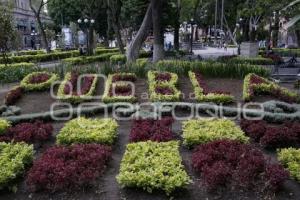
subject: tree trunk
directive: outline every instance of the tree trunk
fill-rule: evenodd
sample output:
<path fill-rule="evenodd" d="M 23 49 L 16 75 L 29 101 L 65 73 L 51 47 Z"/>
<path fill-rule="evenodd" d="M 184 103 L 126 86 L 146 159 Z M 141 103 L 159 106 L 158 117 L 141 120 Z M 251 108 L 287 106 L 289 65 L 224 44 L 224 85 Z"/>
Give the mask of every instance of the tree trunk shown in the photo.
<path fill-rule="evenodd" d="M 89 44 L 88 55 L 93 55 L 94 53 L 93 49 L 94 51 L 94 29 L 91 27 L 90 27 L 88 32 L 89 36 L 89 42 L 88 40 Z"/>
<path fill-rule="evenodd" d="M 39 26 L 42 39 L 43 43 L 47 53 L 50 53 L 50 49 L 49 45 L 45 31 L 43 27 L 43 25 L 40 18 L 40 17 L 39 13 L 37 16 L 36 14 L 37 23 L 38 21 L 38 26 Z"/>
<path fill-rule="evenodd" d="M 164 32 L 162 24 L 162 10 L 163 0 L 153 0 L 151 1 L 152 5 L 152 14 L 153 28 L 154 42 L 153 61 L 155 63 L 163 59 L 164 59 L 164 37 L 163 32 Z"/>
<path fill-rule="evenodd" d="M 124 46 L 122 39 L 121 33 L 120 29 L 121 30 L 119 19 L 120 10 L 118 7 L 120 3 L 119 1 L 116 3 L 111 0 L 107 0 L 107 12 L 109 19 L 110 17 L 112 27 L 116 35 L 116 37 L 120 51 L 123 55 L 125 53 Z"/>
<path fill-rule="evenodd" d="M 179 35 L 180 23 L 179 19 L 180 20 L 181 4 L 181 0 L 177 0 L 176 11 L 177 16 L 174 27 L 174 49 L 177 51 L 179 51 L 180 48 L 179 43 Z"/>
<path fill-rule="evenodd" d="M 143 43 L 148 35 L 149 29 L 151 28 L 152 16 L 152 7 L 151 3 L 150 3 L 140 28 L 134 39 L 131 42 L 128 47 L 127 52 L 127 62 L 131 63 L 132 62 L 133 62 L 138 58 L 139 54 L 139 52 Z"/>

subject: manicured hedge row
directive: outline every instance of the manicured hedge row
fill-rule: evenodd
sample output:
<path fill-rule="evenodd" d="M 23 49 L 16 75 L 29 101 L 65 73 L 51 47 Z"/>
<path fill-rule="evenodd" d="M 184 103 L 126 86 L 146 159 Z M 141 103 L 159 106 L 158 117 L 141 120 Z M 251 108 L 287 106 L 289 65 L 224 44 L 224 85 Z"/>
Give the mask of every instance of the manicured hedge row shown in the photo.
<path fill-rule="evenodd" d="M 1 168 L 0 173 L 0 190 L 7 188 L 13 189 L 14 184 L 14 180 L 24 173 L 26 167 L 32 162 L 33 158 L 33 146 L 22 143 L 5 143 L 1 142 L 0 145 L 0 164 Z"/>
<path fill-rule="evenodd" d="M 100 55 L 100 54 L 113 53 L 118 53 L 120 50 L 117 48 L 113 48 L 109 49 L 105 48 L 98 48 L 95 50 L 95 54 Z"/>
<path fill-rule="evenodd" d="M 28 55 L 34 55 L 43 54 L 47 53 L 43 50 L 23 50 L 25 51 L 21 51 L 10 53 L 9 56 L 13 56 L 15 55 L 19 56 Z"/>
<path fill-rule="evenodd" d="M 213 102 L 218 104 L 223 103 L 230 103 L 234 101 L 234 97 L 232 95 L 224 93 L 225 92 L 219 91 L 209 91 L 207 88 L 207 87 L 204 82 L 203 78 L 199 73 L 195 73 L 191 71 L 190 70 L 189 75 L 190 79 L 194 88 L 194 93 L 195 97 L 198 102 Z"/>
<path fill-rule="evenodd" d="M 149 141 L 147 142 L 141 142 L 128 144 L 123 158 L 121 163 L 119 175 L 117 176 L 117 180 L 119 184 L 123 187 L 137 188 L 141 188 L 146 191 L 150 193 L 154 190 L 162 190 L 168 195 L 172 193 L 175 189 L 179 188 L 183 188 L 187 186 L 191 181 L 182 164 L 182 160 L 179 153 L 179 143 L 174 141 L 170 142 L 164 142 L 160 143 Z"/>
<path fill-rule="evenodd" d="M 48 149 L 35 161 L 26 178 L 26 184 L 31 192 L 43 191 L 53 192 L 70 190 L 74 192 L 74 189 L 83 188 L 92 185 L 101 175 L 104 171 L 107 163 L 110 160 L 112 152 L 111 147 L 95 144 L 90 144 L 78 145 L 67 146 L 56 146 Z"/>
<path fill-rule="evenodd" d="M 53 83 L 57 80 L 58 80 L 58 76 L 55 74 L 50 73 L 46 72 L 33 72 L 25 77 L 21 82 L 20 85 L 25 91 L 40 91 L 49 89 Z"/>
<path fill-rule="evenodd" d="M 110 61 L 111 56 L 116 55 L 116 53 L 105 53 L 105 54 L 93 56 L 86 56 L 78 57 L 68 58 L 63 60 L 63 63 L 69 65 L 80 65 L 92 63 L 97 62 L 101 62 Z"/>
<path fill-rule="evenodd" d="M 286 149 L 284 149 L 278 150 L 278 160 L 287 168 L 290 173 L 291 177 L 292 177 L 299 182 L 300 182 L 300 149 L 290 148 Z"/>
<path fill-rule="evenodd" d="M 165 72 L 153 71 L 149 71 L 148 74 L 148 80 L 149 88 L 150 100 L 153 102 L 170 102 L 179 101 L 181 98 L 181 93 L 176 87 L 176 86 L 178 82 L 178 78 L 177 74 L 173 73 Z"/>
<path fill-rule="evenodd" d="M 127 83 L 130 82 L 132 83 L 135 82 L 137 78 L 135 74 L 131 73 L 117 73 L 115 74 L 109 75 L 105 85 L 105 88 L 102 100 L 105 103 L 125 102 L 129 102 L 133 103 L 137 101 L 137 97 L 133 93 L 136 87 L 132 87 L 133 85 Z"/>
<path fill-rule="evenodd" d="M 259 57 L 252 58 L 240 57 L 234 57 L 229 60 L 230 63 L 241 64 L 259 65 L 273 65 L 274 63 L 274 61 L 273 60 L 269 58 Z"/>
<path fill-rule="evenodd" d="M 80 54 L 78 50 L 74 51 L 58 52 L 46 54 L 31 55 L 17 56 L 8 57 L 8 63 L 15 63 L 28 62 L 32 62 L 34 63 L 51 61 L 63 59 L 73 57 L 80 56 Z M 4 62 L 3 58 L 0 58 L 0 63 L 4 63 Z"/>
<path fill-rule="evenodd" d="M 0 83 L 7 83 L 16 82 L 21 80 L 27 75 L 33 72 L 41 70 L 34 64 L 32 63 L 19 63 L 17 64 L 9 64 L 5 66 L 0 64 Z"/>
<path fill-rule="evenodd" d="M 183 123 L 183 134 L 182 136 L 184 140 L 183 142 L 186 146 L 191 147 L 201 144 L 223 139 L 236 140 L 245 143 L 249 141 L 248 137 L 244 135 L 244 133 L 233 121 L 224 119 L 201 119 L 199 120 L 190 120 Z"/>
<path fill-rule="evenodd" d="M 276 164 L 271 164 L 268 159 L 264 156 L 263 152 L 247 144 L 242 144 L 237 141 L 221 140 L 198 146 L 194 152 L 192 158 L 192 164 L 194 169 L 201 174 L 201 183 L 209 189 L 219 189 L 220 187 L 229 188 L 236 187 L 254 191 L 268 191 L 274 192 L 281 188 L 289 176 L 288 172 L 280 165 Z"/>
<path fill-rule="evenodd" d="M 112 145 L 117 137 L 117 130 L 118 126 L 117 122 L 113 119 L 108 118 L 102 119 L 89 119 L 82 117 L 71 120 L 66 124 L 61 130 L 57 136 L 57 144 L 64 145 L 92 143 Z"/>
<path fill-rule="evenodd" d="M 300 51 L 299 47 L 298 49 L 292 49 L 276 48 L 271 49 L 277 54 L 279 54 L 281 56 L 288 57 L 296 55 L 294 56 L 299 57 L 300 57 Z"/>
<path fill-rule="evenodd" d="M 73 73 L 67 73 L 63 82 L 60 84 L 57 95 L 59 100 L 68 102 L 76 104 L 81 102 L 90 100 L 95 92 L 96 90 L 96 86 L 98 79 L 97 75 L 86 76 L 82 78 L 81 83 L 81 87 L 82 88 L 78 89 L 79 86 L 77 85 L 79 76 L 80 75 L 75 73 L 71 72 Z M 87 83 L 85 82 L 85 78 L 93 78 L 92 82 L 91 83 Z M 79 91 L 81 93 L 76 93 Z"/>
<path fill-rule="evenodd" d="M 252 73 L 265 77 L 269 76 L 271 73 L 270 69 L 262 66 L 257 66 L 246 64 L 225 63 L 213 62 L 214 61 L 208 62 L 193 62 L 177 60 L 164 60 L 159 62 L 155 66 L 155 68 L 160 71 L 165 71 L 172 72 L 178 74 L 183 74 L 188 75 L 188 71 L 195 71 L 200 72 L 203 76 L 207 77 L 230 78 L 244 78 L 247 74 Z"/>
<path fill-rule="evenodd" d="M 249 101 L 253 99 L 257 94 L 270 94 L 278 98 L 283 101 L 290 103 L 295 103 L 300 102 L 300 97 L 296 92 L 292 92 L 285 88 L 281 87 L 275 83 L 272 82 L 255 74 L 249 74 L 245 77 L 244 81 L 243 98 L 245 101 Z"/>
<path fill-rule="evenodd" d="M 112 55 L 110 58 L 110 63 L 113 64 L 120 64 L 118 63 L 122 64 L 126 63 L 127 60 L 126 55 L 122 54 L 118 54 L 116 55 Z"/>

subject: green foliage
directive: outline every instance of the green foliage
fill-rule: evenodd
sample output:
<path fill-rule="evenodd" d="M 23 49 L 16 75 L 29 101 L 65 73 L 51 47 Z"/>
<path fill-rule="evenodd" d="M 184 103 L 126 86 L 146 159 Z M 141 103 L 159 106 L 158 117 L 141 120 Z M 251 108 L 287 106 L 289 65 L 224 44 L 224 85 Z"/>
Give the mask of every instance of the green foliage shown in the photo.
<path fill-rule="evenodd" d="M 63 60 L 63 63 L 69 65 L 80 65 L 92 63 L 98 62 L 102 62 L 109 61 L 111 57 L 112 56 L 117 54 L 115 53 L 104 53 L 104 54 L 93 56 L 84 56 L 72 58 L 68 58 Z"/>
<path fill-rule="evenodd" d="M 84 144 L 94 143 L 112 145 L 117 137 L 117 130 L 118 126 L 117 122 L 113 119 L 109 118 L 101 119 L 89 119 L 82 117 L 71 120 L 65 125 L 57 136 L 57 144 L 61 145 Z"/>
<path fill-rule="evenodd" d="M 166 71 L 175 73 L 188 75 L 188 71 L 198 71 L 203 75 L 207 77 L 230 78 L 237 78 L 241 79 L 245 77 L 248 73 L 254 73 L 259 75 L 265 77 L 270 75 L 270 70 L 264 67 L 260 66 L 255 66 L 247 64 L 222 63 L 210 61 L 211 62 L 194 62 L 175 60 L 165 60 L 158 62 L 155 66 L 155 68 L 160 71 Z"/>
<path fill-rule="evenodd" d="M 126 59 L 126 55 L 120 54 L 116 54 L 118 55 L 112 55 L 110 58 L 110 59 L 111 64 L 120 64 L 118 63 L 122 64 L 126 63 L 127 57 Z"/>
<path fill-rule="evenodd" d="M 113 78 L 115 75 L 119 75 L 121 76 L 123 75 L 128 76 L 126 75 L 135 77 L 137 76 L 133 73 L 115 73 L 117 74 L 112 74 L 108 75 L 107 81 L 106 81 L 104 93 L 102 99 L 103 102 L 106 103 L 126 102 L 128 102 L 133 103 L 137 101 L 137 97 L 133 95 L 127 96 L 110 96 L 110 94 L 109 94 L 112 87 L 115 87 L 121 85 L 125 85 L 127 84 L 121 81 L 120 81 L 113 83 Z"/>
<path fill-rule="evenodd" d="M 218 104 L 222 103 L 227 104 L 225 103 L 230 103 L 234 101 L 234 97 L 232 95 L 224 94 L 216 94 L 212 93 L 206 94 L 203 93 L 203 88 L 199 85 L 198 81 L 194 72 L 190 71 L 189 74 L 190 79 L 194 88 L 194 93 L 195 97 L 198 102 L 213 102 Z"/>
<path fill-rule="evenodd" d="M 184 141 L 183 143 L 187 146 L 191 147 L 197 145 L 223 139 L 236 140 L 245 143 L 249 142 L 249 138 L 245 136 L 243 132 L 233 121 L 224 119 L 201 119 L 197 120 L 190 120 L 183 123 L 183 136 Z"/>
<path fill-rule="evenodd" d="M 298 93 L 294 92 L 291 91 L 285 88 L 281 87 L 277 84 L 270 81 L 264 78 L 251 73 L 246 76 L 244 80 L 243 91 L 243 97 L 244 101 L 249 101 L 253 99 L 256 94 L 272 94 L 272 92 L 276 91 L 280 91 L 280 95 L 283 95 L 287 97 L 295 99 L 298 103 L 300 101 L 300 97 Z M 264 81 L 264 83 L 258 84 L 251 84 L 251 77 L 254 77 L 252 76 L 256 76 L 260 79 Z M 279 97 L 280 97 L 278 93 L 277 95 Z"/>
<path fill-rule="evenodd" d="M 11 124 L 10 126 L 10 122 L 6 121 L 8 120 L 2 119 L 0 117 L 0 135 L 4 134 L 9 127 L 10 129 Z"/>
<path fill-rule="evenodd" d="M 32 162 L 33 158 L 33 147 L 34 146 L 23 143 L 15 143 L 17 144 L 9 143 L 0 143 L 0 164 L 1 168 L 0 173 L 0 190 L 5 188 L 9 188 L 13 186 L 13 181 L 25 171 L 26 166 L 27 166 Z"/>
<path fill-rule="evenodd" d="M 277 48 L 273 48 L 272 50 L 277 54 L 278 54 L 283 57 L 288 57 L 293 56 L 300 57 L 300 49 L 293 49 Z"/>
<path fill-rule="evenodd" d="M 123 158 L 121 163 L 120 172 L 117 178 L 118 183 L 125 187 L 133 187 L 142 188 L 150 193 L 154 190 L 162 190 L 168 195 L 172 193 L 175 189 L 184 187 L 191 183 L 191 180 L 185 171 L 182 164 L 182 160 L 179 153 L 179 146 L 178 142 L 173 141 L 160 143 L 148 141 L 149 142 L 143 142 L 128 144 Z"/>
<path fill-rule="evenodd" d="M 57 52 L 55 52 L 47 54 L 27 55 L 19 56 L 11 56 L 7 58 L 8 63 L 16 63 L 27 62 L 31 62 L 35 63 L 53 61 L 67 58 L 79 56 L 79 51 L 77 50 L 73 50 L 75 51 Z M 0 63 L 4 63 L 4 59 L 2 58 L 0 58 Z"/>
<path fill-rule="evenodd" d="M 65 85 L 69 83 L 71 79 L 71 73 L 67 73 L 63 82 L 60 85 L 57 94 L 58 99 L 65 102 L 69 102 L 73 104 L 77 104 L 82 102 L 91 100 L 93 95 L 96 91 L 96 87 L 98 79 L 97 75 L 94 75 L 95 78 L 94 79 L 91 87 L 88 93 L 87 93 L 83 95 L 75 95 L 65 94 L 64 91 Z"/>
<path fill-rule="evenodd" d="M 45 51 L 41 50 L 23 50 L 25 51 L 21 51 L 10 53 L 9 56 L 19 56 L 28 55 L 32 55 L 45 54 Z"/>
<path fill-rule="evenodd" d="M 41 91 L 49 89 L 53 83 L 57 80 L 58 80 L 58 76 L 55 74 L 50 73 L 46 72 L 34 72 L 28 75 L 21 81 L 20 86 L 26 91 Z M 30 83 L 31 78 L 40 74 L 47 74 L 51 77 L 45 82 L 39 83 L 38 84 L 34 84 Z"/>
<path fill-rule="evenodd" d="M 33 72 L 41 70 L 34 64 L 32 63 L 19 63 L 17 64 L 10 64 L 5 66 L 0 64 L 0 83 L 9 83 L 18 81 L 22 80 L 25 76 Z"/>
<path fill-rule="evenodd" d="M 278 159 L 288 170 L 293 178 L 300 182 L 300 149 L 290 148 L 286 149 L 284 149 L 278 150 Z"/>
<path fill-rule="evenodd" d="M 163 82 L 155 80 L 156 73 L 164 73 L 166 72 L 150 71 L 148 73 L 148 80 L 149 88 L 150 100 L 153 102 L 175 102 L 180 100 L 181 98 L 181 92 L 177 89 L 176 85 L 178 84 L 178 75 L 174 73 L 170 73 L 171 75 L 171 80 L 169 81 L 163 81 Z M 162 94 L 156 93 L 155 89 L 156 87 L 160 87 L 167 88 L 171 89 L 173 92 L 174 93 L 170 95 L 166 94 Z"/>
<path fill-rule="evenodd" d="M 238 64 L 242 64 L 259 65 L 273 65 L 274 63 L 274 61 L 273 60 L 269 58 L 257 57 L 253 58 L 239 57 L 235 57 L 229 60 L 230 63 Z"/>

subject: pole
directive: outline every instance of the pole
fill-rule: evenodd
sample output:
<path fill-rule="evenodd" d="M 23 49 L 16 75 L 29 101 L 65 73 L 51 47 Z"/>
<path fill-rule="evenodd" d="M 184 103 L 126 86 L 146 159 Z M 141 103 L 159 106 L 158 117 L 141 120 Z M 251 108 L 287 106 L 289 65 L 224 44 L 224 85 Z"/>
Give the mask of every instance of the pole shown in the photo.
<path fill-rule="evenodd" d="M 217 26 L 217 22 L 218 8 L 218 0 L 216 0 L 215 11 L 215 21 L 214 32 L 215 46 L 217 43 L 217 30 L 216 32 Z"/>
<path fill-rule="evenodd" d="M 193 54 L 193 38 L 194 30 L 193 23 L 191 23 L 191 35 L 190 44 L 191 50 L 190 48 L 190 53 Z"/>
<path fill-rule="evenodd" d="M 221 17 L 221 30 L 223 30 L 224 18 L 224 0 L 222 0 L 222 4 Z"/>

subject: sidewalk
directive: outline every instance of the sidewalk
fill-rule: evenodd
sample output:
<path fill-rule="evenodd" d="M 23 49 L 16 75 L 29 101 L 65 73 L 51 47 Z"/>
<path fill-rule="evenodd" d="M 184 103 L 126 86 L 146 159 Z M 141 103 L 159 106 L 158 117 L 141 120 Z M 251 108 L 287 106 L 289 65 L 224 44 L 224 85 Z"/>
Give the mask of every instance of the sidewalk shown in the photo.
<path fill-rule="evenodd" d="M 206 47 L 203 49 L 197 50 L 193 50 L 194 54 L 196 55 L 200 55 L 202 58 L 207 59 L 216 59 L 221 56 L 237 55 L 237 48 L 228 48 L 226 52 L 224 49 L 225 48 L 216 48 L 210 47 Z"/>

